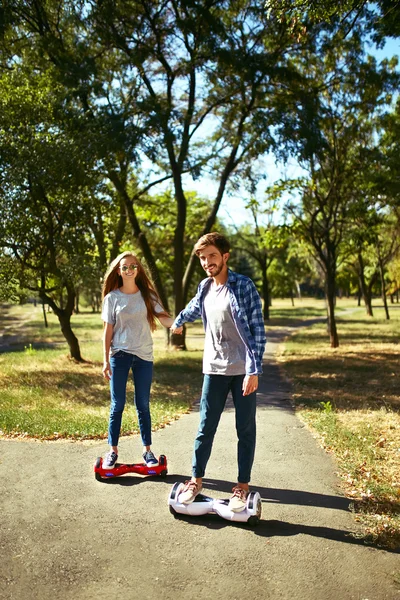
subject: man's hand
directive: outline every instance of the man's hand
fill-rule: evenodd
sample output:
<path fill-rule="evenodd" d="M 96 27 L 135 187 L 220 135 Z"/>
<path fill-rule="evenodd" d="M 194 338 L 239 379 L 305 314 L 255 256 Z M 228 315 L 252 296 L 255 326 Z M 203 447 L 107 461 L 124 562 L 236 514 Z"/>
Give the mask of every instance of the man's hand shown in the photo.
<path fill-rule="evenodd" d="M 183 330 L 183 326 L 178 327 L 174 328 L 173 325 L 170 330 L 172 334 L 182 334 Z"/>
<path fill-rule="evenodd" d="M 246 396 L 256 391 L 258 387 L 258 375 L 246 375 L 243 381 L 242 392 L 243 390 L 243 395 Z"/>

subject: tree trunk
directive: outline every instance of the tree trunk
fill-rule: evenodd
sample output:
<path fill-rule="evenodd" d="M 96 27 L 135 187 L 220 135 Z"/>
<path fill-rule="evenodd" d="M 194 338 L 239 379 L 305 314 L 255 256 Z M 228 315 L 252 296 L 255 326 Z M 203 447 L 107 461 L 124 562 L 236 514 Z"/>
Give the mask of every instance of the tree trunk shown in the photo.
<path fill-rule="evenodd" d="M 379 257 L 379 268 L 381 283 L 381 292 L 383 304 L 385 312 L 386 319 L 389 320 L 390 318 L 387 301 L 386 292 L 386 288 L 384 276 L 384 270 L 382 261 L 380 255 Z"/>
<path fill-rule="evenodd" d="M 200 236 L 201 237 L 211 231 L 216 219 L 217 214 L 225 192 L 226 186 L 230 176 L 237 166 L 236 157 L 237 155 L 238 143 L 232 150 L 222 173 L 218 189 L 212 208 Z M 185 305 L 187 303 L 189 287 L 196 267 L 197 256 L 192 252 L 187 265 L 183 279 L 183 301 Z"/>
<path fill-rule="evenodd" d="M 328 331 L 330 338 L 330 345 L 333 349 L 339 347 L 339 341 L 336 324 L 335 315 L 335 277 L 334 273 L 329 273 L 329 271 L 326 275 L 326 281 L 325 285 L 328 319 Z"/>
<path fill-rule="evenodd" d="M 68 344 L 70 351 L 70 357 L 79 362 L 84 362 L 80 350 L 79 341 L 73 332 L 71 326 L 71 315 L 64 310 L 59 312 L 59 314 L 57 314 L 61 327 L 62 332 Z"/>
<path fill-rule="evenodd" d="M 71 325 L 71 317 L 75 301 L 75 291 L 73 285 L 66 283 L 67 293 L 67 300 L 65 308 L 60 308 L 54 301 L 43 289 L 39 292 L 42 302 L 46 302 L 57 316 L 59 320 L 62 332 L 68 344 L 71 358 L 79 362 L 84 362 L 80 350 L 79 342 L 72 330 Z"/>
<path fill-rule="evenodd" d="M 75 309 L 74 307 L 75 314 L 79 314 L 79 288 L 76 288 L 75 293 L 76 293 L 75 300 Z"/>
<path fill-rule="evenodd" d="M 103 216 L 99 208 L 97 211 L 97 223 L 92 223 L 90 226 L 93 233 L 95 239 L 98 252 L 99 260 L 99 264 L 101 272 L 105 272 L 108 263 L 107 259 L 107 255 L 105 237 L 103 225 Z M 110 261 L 113 260 L 118 253 L 114 256 L 110 256 Z M 113 246 L 115 242 L 115 235 L 114 233 Z"/>
<path fill-rule="evenodd" d="M 183 291 L 184 263 L 184 236 L 186 221 L 186 199 L 182 187 L 180 173 L 176 172 L 174 175 L 175 195 L 178 211 L 173 243 L 174 249 L 174 284 L 175 306 L 175 316 L 177 316 L 185 306 L 185 301 Z M 170 340 L 171 348 L 177 350 L 186 350 L 186 329 L 184 326 L 182 335 L 172 334 Z"/>
<path fill-rule="evenodd" d="M 127 216 L 126 210 L 124 205 L 120 201 L 120 206 L 119 217 L 118 222 L 114 231 L 114 237 L 112 242 L 112 246 L 110 252 L 110 262 L 116 258 L 120 252 L 120 246 L 125 232 Z"/>
<path fill-rule="evenodd" d="M 42 302 L 42 308 L 43 316 L 44 320 L 45 328 L 48 328 L 48 322 L 46 313 L 45 306 L 44 302 Z"/>
<path fill-rule="evenodd" d="M 126 210 L 127 217 L 131 227 L 132 233 L 142 251 L 150 272 L 158 295 L 165 310 L 170 313 L 169 308 L 168 300 L 159 272 L 146 236 L 142 230 L 136 215 L 132 198 L 130 198 L 126 188 L 126 184 L 116 171 L 109 171 L 107 175 L 115 187 Z"/>
<path fill-rule="evenodd" d="M 359 279 L 359 284 L 361 292 L 363 297 L 367 315 L 373 317 L 372 302 L 372 285 L 369 289 L 365 280 L 363 256 L 360 251 L 358 254 L 358 261 L 359 267 L 358 271 Z"/>
<path fill-rule="evenodd" d="M 269 284 L 268 279 L 266 263 L 265 263 L 261 265 L 262 267 L 262 294 L 264 302 L 263 309 L 263 315 L 264 321 L 268 321 L 270 318 L 270 313 L 269 309 L 270 305 Z"/>

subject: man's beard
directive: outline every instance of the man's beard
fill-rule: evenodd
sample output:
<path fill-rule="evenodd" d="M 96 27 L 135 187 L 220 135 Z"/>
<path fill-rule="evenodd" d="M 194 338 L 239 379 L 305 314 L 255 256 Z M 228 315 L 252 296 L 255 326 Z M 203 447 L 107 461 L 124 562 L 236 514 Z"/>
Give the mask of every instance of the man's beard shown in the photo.
<path fill-rule="evenodd" d="M 219 264 L 221 265 L 215 265 L 216 268 L 210 273 L 207 273 L 207 275 L 212 278 L 213 277 L 218 276 L 221 272 L 223 268 L 223 263 Z M 207 272 L 207 269 L 206 271 Z"/>

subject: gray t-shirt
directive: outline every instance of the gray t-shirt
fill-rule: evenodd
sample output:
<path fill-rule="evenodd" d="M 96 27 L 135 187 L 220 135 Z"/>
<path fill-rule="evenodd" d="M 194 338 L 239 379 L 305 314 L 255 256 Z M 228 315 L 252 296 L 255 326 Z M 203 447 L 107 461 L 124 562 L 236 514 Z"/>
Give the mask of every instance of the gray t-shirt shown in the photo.
<path fill-rule="evenodd" d="M 204 348 L 203 361 L 203 374 L 238 375 L 245 374 L 246 347 L 238 332 L 233 319 L 229 298 L 229 291 L 226 285 L 215 287 L 211 284 L 204 300 L 204 308 L 206 313 L 207 323 Z"/>
<path fill-rule="evenodd" d="M 147 319 L 147 309 L 140 291 L 133 294 L 126 294 L 117 289 L 115 289 L 105 296 L 103 301 L 102 316 L 103 321 L 114 326 L 110 352 L 111 356 L 121 350 L 135 355 L 144 360 L 153 361 L 153 342 L 149 323 Z M 154 306 L 156 312 L 162 312 L 163 308 L 155 301 Z"/>

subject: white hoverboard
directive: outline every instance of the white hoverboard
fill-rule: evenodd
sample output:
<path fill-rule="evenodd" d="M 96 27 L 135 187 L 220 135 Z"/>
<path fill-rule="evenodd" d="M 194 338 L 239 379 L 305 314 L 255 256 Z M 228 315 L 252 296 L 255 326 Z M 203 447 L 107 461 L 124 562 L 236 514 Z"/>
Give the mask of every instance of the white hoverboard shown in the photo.
<path fill-rule="evenodd" d="M 229 499 L 214 499 L 199 493 L 192 503 L 188 504 L 183 504 L 178 501 L 179 495 L 183 489 L 184 484 L 180 482 L 176 482 L 173 486 L 170 493 L 168 502 L 170 511 L 176 518 L 180 514 L 194 516 L 198 516 L 208 514 L 216 514 L 227 520 L 247 523 L 250 527 L 255 527 L 258 523 L 261 517 L 262 506 L 261 497 L 258 492 L 250 492 L 247 497 L 246 507 L 241 512 L 234 512 L 228 509 Z"/>

